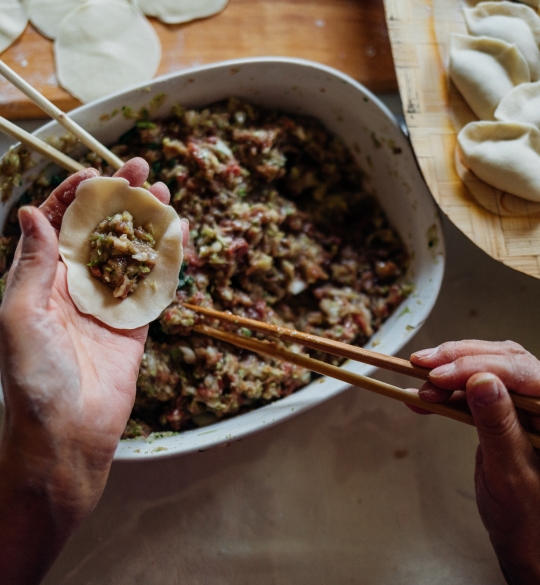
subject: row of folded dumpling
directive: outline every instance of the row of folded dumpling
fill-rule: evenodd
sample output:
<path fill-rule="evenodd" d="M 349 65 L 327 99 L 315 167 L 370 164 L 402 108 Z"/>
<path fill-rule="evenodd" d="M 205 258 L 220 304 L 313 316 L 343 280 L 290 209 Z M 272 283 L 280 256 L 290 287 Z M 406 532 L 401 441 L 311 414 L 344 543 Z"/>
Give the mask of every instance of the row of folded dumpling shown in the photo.
<path fill-rule="evenodd" d="M 450 77 L 480 121 L 467 124 L 458 135 L 458 144 L 462 162 L 477 177 L 497 189 L 531 201 L 540 202 L 540 19 L 538 11 L 540 0 L 528 0 L 522 3 L 497 0 L 477 4 L 463 10 L 469 35 L 452 35 L 450 51 Z"/>

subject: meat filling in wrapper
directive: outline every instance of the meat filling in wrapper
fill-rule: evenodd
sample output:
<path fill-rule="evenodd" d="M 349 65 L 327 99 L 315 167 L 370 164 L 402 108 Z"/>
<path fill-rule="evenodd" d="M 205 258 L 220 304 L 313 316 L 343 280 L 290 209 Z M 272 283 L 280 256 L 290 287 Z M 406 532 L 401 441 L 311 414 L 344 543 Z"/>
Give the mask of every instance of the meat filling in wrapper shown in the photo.
<path fill-rule="evenodd" d="M 135 227 L 133 223 L 133 217 L 129 212 L 123 211 L 102 221 L 96 228 L 90 238 L 90 261 L 88 265 L 93 276 L 110 287 L 113 291 L 113 297 L 124 299 L 136 290 L 141 280 L 145 278 L 150 274 L 158 260 L 159 255 L 155 248 L 155 242 L 152 225 Z"/>
<path fill-rule="evenodd" d="M 130 187 L 126 179 L 99 177 L 84 181 L 78 188 L 75 200 L 66 211 L 60 234 L 60 254 L 67 267 L 68 290 L 73 301 L 82 313 L 90 314 L 111 327 L 122 329 L 133 329 L 152 322 L 175 298 L 183 256 L 181 222 L 175 210 L 159 201 L 146 189 Z"/>

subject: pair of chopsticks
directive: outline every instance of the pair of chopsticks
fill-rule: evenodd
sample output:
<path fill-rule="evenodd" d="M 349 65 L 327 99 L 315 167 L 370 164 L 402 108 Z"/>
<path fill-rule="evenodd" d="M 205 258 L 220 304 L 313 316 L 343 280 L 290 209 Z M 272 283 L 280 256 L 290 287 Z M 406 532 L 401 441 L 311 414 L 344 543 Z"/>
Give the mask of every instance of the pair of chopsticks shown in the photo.
<path fill-rule="evenodd" d="M 124 165 L 123 161 L 88 132 L 80 126 L 34 88 L 8 66 L 0 60 L 0 73 L 32 101 L 43 111 L 74 135 L 82 143 L 108 163 L 113 169 L 118 170 Z M 86 167 L 45 142 L 22 129 L 8 120 L 0 116 L 0 130 L 17 140 L 29 148 L 41 154 L 54 162 L 69 172 L 74 173 L 85 169 Z M 151 185 L 146 181 L 143 186 L 148 189 Z"/>
<path fill-rule="evenodd" d="M 0 60 L 0 74 L 8 80 L 41 109 L 79 139 L 82 143 L 109 163 L 115 170 L 119 170 L 125 163 L 86 131 L 23 79 L 8 66 Z M 24 144 L 33 150 L 52 160 L 67 171 L 74 173 L 84 169 L 85 167 L 45 142 L 30 134 L 4 118 L 0 116 L 0 130 Z"/>
<path fill-rule="evenodd" d="M 421 400 L 416 392 L 399 388 L 287 350 L 274 342 L 249 338 L 201 324 L 194 327 L 195 331 L 245 349 L 294 364 L 318 373 L 399 401 L 473 426 L 473 418 L 468 410 L 455 405 L 427 403 Z M 416 366 L 405 360 L 324 338 L 198 306 L 184 304 L 186 308 L 210 318 L 255 331 L 281 340 L 300 344 L 306 347 L 410 376 L 423 380 L 429 380 L 429 370 Z M 75 136 L 86 146 L 105 160 L 116 170 L 121 168 L 124 162 L 48 100 L 0 60 L 0 73 L 39 107 Z M 74 173 L 84 169 L 85 167 L 45 142 L 26 132 L 0 116 L 0 130 L 53 161 L 68 171 Z M 540 415 L 540 399 L 511 393 L 515 406 L 536 415 Z M 540 448 L 540 434 L 526 432 L 534 447 Z"/>
<path fill-rule="evenodd" d="M 454 420 L 474 426 L 473 418 L 467 408 L 445 403 L 440 404 L 428 403 L 420 399 L 416 391 L 404 389 L 360 375 L 309 357 L 292 352 L 271 341 L 263 341 L 220 330 L 203 324 L 193 326 L 195 331 L 245 349 L 303 367 L 319 374 L 337 379 L 352 385 L 446 417 Z M 237 316 L 233 314 L 184 303 L 183 306 L 205 317 L 260 333 L 279 340 L 295 343 L 336 356 L 368 364 L 426 381 L 429 379 L 429 370 L 415 365 L 406 360 L 283 327 Z M 534 415 L 540 415 L 540 399 L 510 393 L 515 406 Z M 526 432 L 534 448 L 540 448 L 540 435 L 532 432 Z"/>

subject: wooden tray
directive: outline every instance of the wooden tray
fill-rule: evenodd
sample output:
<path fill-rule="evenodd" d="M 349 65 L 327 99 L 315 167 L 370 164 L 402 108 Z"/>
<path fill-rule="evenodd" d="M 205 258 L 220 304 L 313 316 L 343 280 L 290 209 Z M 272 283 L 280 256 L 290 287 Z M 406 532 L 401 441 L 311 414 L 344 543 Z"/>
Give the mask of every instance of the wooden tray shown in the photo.
<path fill-rule="evenodd" d="M 192 66 L 234 58 L 253 56 L 291 56 L 315 60 L 342 70 L 360 81 L 373 91 L 380 92 L 397 91 L 397 86 L 384 14 L 382 0 L 231 0 L 228 6 L 220 15 L 184 25 L 168 26 L 151 19 L 163 45 L 163 57 L 159 74 L 165 74 Z M 21 38 L 0 56 L 5 62 L 62 109 L 69 110 L 80 103 L 59 87 L 56 79 L 52 43 L 29 26 Z M 43 117 L 42 113 L 19 92 L 0 77 L 0 115 L 13 119 Z"/>
<path fill-rule="evenodd" d="M 456 128 L 473 116 L 457 91 L 449 82 L 446 69 L 450 32 L 466 32 L 459 0 L 385 0 L 386 16 L 402 101 L 413 147 L 427 183 L 435 199 L 443 211 L 456 226 L 478 246 L 495 259 L 518 271 L 540 279 L 540 217 L 529 215 L 503 217 L 487 211 L 476 203 L 456 173 L 454 158 L 456 139 Z"/>

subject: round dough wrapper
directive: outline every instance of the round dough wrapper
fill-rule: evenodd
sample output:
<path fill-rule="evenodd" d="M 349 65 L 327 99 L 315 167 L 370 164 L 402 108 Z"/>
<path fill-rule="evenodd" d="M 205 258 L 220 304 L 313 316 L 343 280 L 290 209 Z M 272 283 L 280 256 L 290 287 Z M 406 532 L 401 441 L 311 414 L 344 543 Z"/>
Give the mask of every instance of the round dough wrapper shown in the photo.
<path fill-rule="evenodd" d="M 24 31 L 28 23 L 28 18 L 23 4 L 18 0 L 0 0 L 0 53 L 7 49 Z"/>
<path fill-rule="evenodd" d="M 160 313 L 175 299 L 183 257 L 181 221 L 173 208 L 160 202 L 148 191 L 142 188 L 132 188 L 126 179 L 98 177 L 82 182 L 77 190 L 75 200 L 68 208 L 64 216 L 59 238 L 60 254 L 67 268 L 68 290 L 73 301 L 81 313 L 89 314 L 111 327 L 118 329 L 134 329 L 147 324 L 159 317 Z M 124 300 L 114 298 L 110 288 L 92 276 L 87 266 L 90 254 L 89 236 L 103 219 L 127 210 L 134 216 L 134 225 L 152 225 L 159 255 L 156 266 L 132 294 Z"/>
<path fill-rule="evenodd" d="M 494 187 L 481 180 L 469 169 L 465 165 L 461 159 L 459 147 L 455 148 L 455 164 L 457 173 L 469 192 L 477 203 L 486 210 L 496 215 L 504 217 L 530 217 L 534 215 L 540 215 L 540 203 L 532 202 L 510 194 Z"/>
<path fill-rule="evenodd" d="M 55 39 L 62 21 L 70 12 L 84 4 L 88 0 L 28 0 L 27 5 L 28 16 L 32 24 L 45 36 L 51 39 Z"/>
<path fill-rule="evenodd" d="M 504 1 L 481 2 L 474 8 L 465 8 L 463 11 L 468 30 L 471 35 L 496 38 L 511 44 L 515 44 L 529 65 L 531 80 L 535 81 L 540 79 L 540 52 L 539 48 L 540 38 L 540 16 L 528 5 Z"/>
<path fill-rule="evenodd" d="M 128 3 L 108 0 L 91 0 L 72 12 L 62 21 L 55 43 L 55 52 L 58 78 L 62 86 L 84 103 L 121 90 L 132 85 L 151 80 L 157 72 L 161 58 L 161 46 L 158 36 L 146 18 L 134 7 Z"/>
<path fill-rule="evenodd" d="M 501 101 L 495 112 L 495 118 L 500 121 L 525 123 L 535 125 L 540 131 L 540 81 L 533 83 L 525 83 L 518 86 L 511 90 Z"/>
<path fill-rule="evenodd" d="M 540 140 L 540 131 L 534 126 L 527 124 L 500 122 L 482 122 L 471 122 L 462 129 L 457 138 L 461 156 L 464 163 L 478 178 L 498 189 L 531 201 L 540 202 Z"/>
<path fill-rule="evenodd" d="M 530 82 L 529 68 L 524 58 L 514 45 L 495 39 L 455 34 L 451 36 L 450 63 L 449 70 L 451 78 L 465 100 L 479 118 L 485 120 L 495 120 L 494 113 L 501 99 L 517 85 Z"/>
<path fill-rule="evenodd" d="M 227 5 L 229 0 L 136 0 L 140 9 L 146 14 L 150 16 L 156 16 L 163 22 L 169 24 L 175 24 L 184 23 L 196 19 L 208 17 L 216 14 L 222 11 Z"/>

